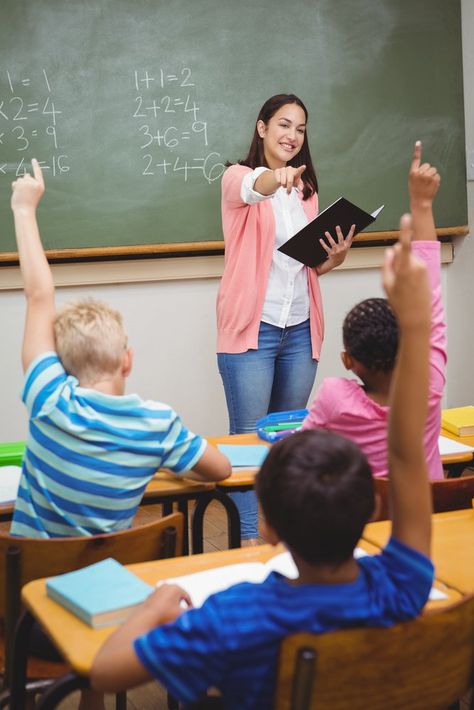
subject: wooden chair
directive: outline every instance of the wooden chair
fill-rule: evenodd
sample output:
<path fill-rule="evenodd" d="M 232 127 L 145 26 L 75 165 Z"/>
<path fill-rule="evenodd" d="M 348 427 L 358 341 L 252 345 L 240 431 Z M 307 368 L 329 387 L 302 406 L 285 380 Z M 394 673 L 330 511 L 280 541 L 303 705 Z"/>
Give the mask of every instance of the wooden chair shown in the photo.
<path fill-rule="evenodd" d="M 433 502 L 433 512 L 437 513 L 442 512 L 467 508 L 471 507 L 474 496 L 474 476 L 465 476 L 467 477 L 453 478 L 430 482 Z M 388 490 L 389 492 L 389 482 L 387 478 L 374 478 L 375 489 L 381 499 L 381 510 L 377 520 L 384 520 L 390 518 Z"/>
<path fill-rule="evenodd" d="M 283 641 L 280 653 L 275 703 L 276 710 L 409 710 L 445 710 L 466 693 L 474 681 L 474 594 L 451 606 L 439 611 L 426 613 L 412 621 L 401 623 L 389 628 L 363 628 L 337 631 L 320 635 L 301 633 L 289 637 Z"/>
<path fill-rule="evenodd" d="M 130 564 L 174 556 L 182 554 L 183 528 L 183 517 L 181 513 L 175 513 L 144 525 L 118 532 L 88 537 L 75 537 L 46 539 L 14 537 L 0 532 L 0 562 L 3 572 L 0 578 L 0 618 L 2 622 L 0 630 L 0 662 L 3 666 L 3 687 L 6 691 L 10 686 L 13 669 L 11 660 L 15 628 L 21 612 L 21 589 L 28 582 L 39 578 L 52 576 L 78 569 L 111 556 L 123 564 Z M 34 692 L 44 688 L 51 678 L 62 676 L 67 670 L 66 665 L 33 658 L 28 662 L 27 677 L 38 682 L 28 683 L 28 690 Z M 8 701 L 8 692 L 3 692 L 0 703 L 3 708 Z"/>

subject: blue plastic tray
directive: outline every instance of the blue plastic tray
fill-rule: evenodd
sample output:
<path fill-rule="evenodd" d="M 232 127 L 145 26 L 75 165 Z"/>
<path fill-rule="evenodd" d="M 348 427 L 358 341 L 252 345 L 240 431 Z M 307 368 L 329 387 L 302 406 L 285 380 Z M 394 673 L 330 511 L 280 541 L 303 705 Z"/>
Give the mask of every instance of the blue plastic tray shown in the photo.
<path fill-rule="evenodd" d="M 271 413 L 257 420 L 256 425 L 257 434 L 262 440 L 274 442 L 292 433 L 301 426 L 302 422 L 308 413 L 308 409 L 300 409 Z M 272 432 L 265 431 L 265 427 L 274 426 L 288 422 L 294 423 L 294 428 L 285 429 L 280 431 Z"/>

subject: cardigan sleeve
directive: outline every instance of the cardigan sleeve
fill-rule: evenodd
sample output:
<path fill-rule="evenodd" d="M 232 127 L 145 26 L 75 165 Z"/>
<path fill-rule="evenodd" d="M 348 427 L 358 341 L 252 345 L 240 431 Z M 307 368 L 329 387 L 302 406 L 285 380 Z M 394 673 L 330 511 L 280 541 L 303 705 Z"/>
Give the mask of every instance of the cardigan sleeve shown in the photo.
<path fill-rule="evenodd" d="M 250 168 L 236 164 L 229 167 L 224 174 L 221 182 L 222 196 L 222 202 L 230 209 L 240 208 L 249 206 L 242 200 L 241 192 L 242 184 L 245 175 L 252 172 Z"/>

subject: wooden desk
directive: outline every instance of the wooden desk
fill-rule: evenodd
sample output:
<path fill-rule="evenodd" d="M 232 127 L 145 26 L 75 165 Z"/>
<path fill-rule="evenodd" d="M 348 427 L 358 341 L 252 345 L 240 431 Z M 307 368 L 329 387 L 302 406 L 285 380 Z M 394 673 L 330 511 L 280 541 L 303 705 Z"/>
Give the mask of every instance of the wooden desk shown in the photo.
<path fill-rule="evenodd" d="M 216 483 L 213 491 L 199 497 L 193 512 L 192 531 L 192 549 L 194 554 L 203 552 L 203 537 L 202 532 L 205 513 L 210 503 L 214 500 L 218 500 L 224 507 L 227 515 L 229 535 L 229 548 L 240 547 L 240 516 L 236 505 L 227 494 L 232 492 L 253 490 L 257 468 L 250 468 L 239 471 L 234 471 L 228 479 Z M 269 447 L 269 443 L 262 440 L 254 433 L 227 435 L 216 437 L 207 437 L 208 442 L 215 446 L 219 444 L 248 445 L 265 445 Z"/>
<path fill-rule="evenodd" d="M 217 484 L 218 489 L 230 492 L 237 490 L 247 490 L 253 486 L 255 475 L 255 471 L 249 470 L 250 471 L 233 472 L 231 477 Z M 464 452 L 445 455 L 441 457 L 443 468 L 447 469 L 450 476 L 460 475 L 465 465 L 473 460 L 474 454 L 471 452 Z M 220 443 L 254 445 L 260 444 L 270 446 L 269 443 L 259 438 L 256 433 L 250 433 L 248 434 L 231 435 L 216 437 L 207 437 L 208 441 L 215 446 Z M 440 434 L 465 445 L 474 447 L 474 436 L 460 438 L 442 429 Z"/>
<path fill-rule="evenodd" d="M 164 516 L 172 510 L 173 502 L 184 501 L 186 496 L 188 501 L 196 499 L 194 494 L 208 492 L 216 488 L 221 491 L 228 492 L 252 489 L 255 478 L 255 470 L 249 469 L 235 472 L 227 479 L 216 485 L 212 483 L 198 483 L 185 478 L 179 478 L 162 470 L 158 471 L 148 485 L 143 496 L 143 504 L 162 503 Z M 255 432 L 246 434 L 214 436 L 207 437 L 208 441 L 215 446 L 220 443 L 247 445 L 270 445 L 267 441 L 262 441 Z M 465 464 L 473 460 L 473 453 L 452 454 L 441 457 L 443 465 L 453 474 L 460 473 Z M 441 434 L 466 445 L 474 447 L 474 436 L 460 438 L 442 429 Z M 12 519 L 13 503 L 0 504 L 0 520 Z M 0 476 L 2 462 L 0 459 Z M 19 443 L 24 446 L 24 442 Z"/>
<path fill-rule="evenodd" d="M 474 508 L 470 509 L 433 514 L 432 519 L 433 523 L 432 546 L 432 557 L 435 567 L 436 578 L 451 588 L 456 589 L 461 593 L 466 594 L 474 592 Z M 363 539 L 381 548 L 386 544 L 390 530 L 390 521 L 380 521 L 366 526 L 363 535 Z"/>
<path fill-rule="evenodd" d="M 227 479 L 216 484 L 214 491 L 208 492 L 206 496 L 201 496 L 197 502 L 193 518 L 193 524 L 197 530 L 193 535 L 192 549 L 195 554 L 203 551 L 202 531 L 204 516 L 208 505 L 214 500 L 220 500 L 227 512 L 229 529 L 229 547 L 237 547 L 240 543 L 240 520 L 236 506 L 226 494 L 234 492 L 252 490 L 255 482 L 256 470 L 249 469 L 235 472 Z M 260 439 L 256 432 L 246 434 L 237 434 L 222 436 L 210 436 L 206 439 L 215 446 L 219 444 L 233 444 L 250 445 L 261 444 L 271 446 L 268 442 Z M 451 454 L 440 457 L 444 468 L 448 469 L 450 476 L 460 475 L 466 463 L 472 460 L 473 456 L 471 452 L 459 454 Z M 464 437 L 467 446 L 474 446 L 474 436 L 472 437 Z M 452 439 L 463 442 L 457 437 L 450 435 Z M 449 435 L 443 429 L 440 434 Z M 225 501 L 226 496 L 229 502 L 228 506 Z"/>
<path fill-rule="evenodd" d="M 51 708 L 67 694 L 78 687 L 84 687 L 94 659 L 99 649 L 115 628 L 93 629 L 46 595 L 45 579 L 31 582 L 25 586 L 22 592 L 22 598 L 27 611 L 19 626 L 14 660 L 15 676 L 12 689 L 12 710 L 22 707 L 24 680 L 24 671 L 28 636 L 34 619 L 38 620 L 77 675 L 74 688 L 71 684 L 71 678 L 62 685 L 61 679 L 57 684 L 58 694 L 50 704 L 40 707 Z M 132 565 L 128 567 L 147 583 L 154 585 L 160 580 L 226 565 L 247 562 L 264 562 L 284 550 L 282 546 L 261 545 L 257 547 L 217 552 Z M 443 585 L 435 585 L 448 595 L 447 599 L 428 603 L 427 609 L 440 608 L 459 600 L 462 595 L 456 590 L 450 589 Z M 378 547 L 362 539 L 358 545 L 370 554 L 377 554 Z"/>
<path fill-rule="evenodd" d="M 154 476 L 146 488 L 140 505 L 161 504 L 163 516 L 172 513 L 175 502 L 178 509 L 184 516 L 183 554 L 189 554 L 189 516 L 188 505 L 189 501 L 198 501 L 200 497 L 208 494 L 215 489 L 215 483 L 196 482 L 186 478 L 177 477 L 169 472 L 159 470 Z M 198 521 L 194 522 L 194 517 L 191 525 L 192 531 L 192 539 L 201 540 L 201 549 L 203 542 L 203 519 L 198 526 Z M 229 539 L 229 544 L 235 541 Z M 223 502 L 225 507 L 228 502 Z"/>
<path fill-rule="evenodd" d="M 472 452 L 468 452 L 464 453 L 453 454 L 441 457 L 443 466 L 447 471 L 447 477 L 459 477 L 461 474 L 467 463 L 472 462 L 474 456 Z M 451 439 L 461 444 L 468 446 L 474 447 L 474 436 L 469 436 L 459 437 L 447 430 L 441 429 L 441 435 Z"/>
<path fill-rule="evenodd" d="M 161 504 L 163 515 L 171 514 L 175 503 L 179 511 L 183 513 L 185 534 L 183 538 L 183 553 L 187 553 L 189 549 L 188 531 L 188 501 L 201 501 L 201 505 L 193 515 L 191 525 L 192 552 L 202 552 L 203 546 L 203 528 L 205 511 L 210 502 L 217 500 L 222 504 L 227 514 L 229 534 L 229 548 L 240 547 L 240 520 L 238 511 L 234 503 L 223 493 L 229 488 L 236 490 L 248 490 L 253 487 L 255 474 L 255 470 L 236 473 L 229 479 L 218 486 L 214 483 L 197 482 L 185 477 L 178 477 L 164 470 L 158 470 L 145 489 L 141 505 L 156 504 Z M 264 443 L 254 433 L 233 436 L 209 437 L 209 442 L 215 445 L 219 443 L 252 444 Z M 8 521 L 13 518 L 14 502 L 0 503 L 0 521 Z"/>
<path fill-rule="evenodd" d="M 175 504 L 184 517 L 183 553 L 188 555 L 189 549 L 188 520 L 188 501 L 197 501 L 199 497 L 210 493 L 216 488 L 214 483 L 197 482 L 186 478 L 181 478 L 165 471 L 158 471 L 146 487 L 142 500 L 141 505 L 162 504 L 162 514 L 167 515 L 171 513 Z M 0 521 L 4 522 L 12 519 L 14 507 L 14 502 L 0 504 Z M 192 538 L 200 541 L 200 547 L 202 550 L 203 521 L 199 524 L 193 520 L 191 524 Z M 234 514 L 234 506 L 231 500 L 222 496 L 221 502 L 226 510 L 228 517 Z M 238 540 L 230 537 L 229 542 L 235 547 L 240 546 L 240 534 Z"/>
<path fill-rule="evenodd" d="M 216 487 L 220 490 L 228 492 L 234 492 L 240 490 L 248 490 L 253 488 L 257 468 L 251 468 L 238 471 L 234 471 L 229 478 L 216 484 Z M 264 445 L 270 448 L 271 444 L 259 438 L 255 431 L 254 433 L 231 435 L 216 437 L 207 437 L 208 442 L 216 446 L 219 444 L 245 445 Z"/>

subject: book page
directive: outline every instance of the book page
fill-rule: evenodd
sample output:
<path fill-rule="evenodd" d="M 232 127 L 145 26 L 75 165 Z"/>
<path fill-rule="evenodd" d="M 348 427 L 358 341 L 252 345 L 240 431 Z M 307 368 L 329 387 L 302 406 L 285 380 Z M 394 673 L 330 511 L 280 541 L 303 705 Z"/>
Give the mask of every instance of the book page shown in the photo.
<path fill-rule="evenodd" d="M 298 579 L 299 573 L 295 563 L 291 555 L 287 550 L 269 559 L 264 565 L 268 573 L 264 576 L 264 580 L 271 571 L 277 572 L 290 579 Z"/>
<path fill-rule="evenodd" d="M 232 586 L 243 582 L 260 583 L 264 581 L 272 571 L 277 572 L 290 579 L 298 579 L 298 571 L 290 553 L 286 551 L 271 558 L 266 562 L 244 563 L 224 566 L 174 578 L 167 579 L 166 582 L 170 584 L 176 584 L 183 588 L 191 597 L 194 607 L 200 607 L 210 595 L 227 589 Z M 356 547 L 355 557 L 367 554 L 362 550 Z"/>
<path fill-rule="evenodd" d="M 290 579 L 297 579 L 299 575 L 297 568 L 290 553 L 286 551 L 273 557 L 264 563 L 257 562 L 253 563 L 241 563 L 219 567 L 191 574 L 168 579 L 158 582 L 157 587 L 164 583 L 179 585 L 188 593 L 195 608 L 202 606 L 208 597 L 215 593 L 223 591 L 234 585 L 245 582 L 256 583 L 262 583 L 271 572 L 277 572 Z M 447 598 L 443 592 L 433 587 L 430 594 L 431 600 Z M 362 548 L 356 547 L 353 555 L 356 559 L 369 555 Z"/>
<path fill-rule="evenodd" d="M 234 585 L 244 582 L 260 583 L 270 574 L 263 563 L 243 563 L 220 567 L 165 580 L 169 584 L 176 584 L 183 588 L 190 596 L 194 607 L 200 607 L 210 595 L 225 590 Z"/>
<path fill-rule="evenodd" d="M 463 444 L 456 441 L 447 437 L 439 436 L 438 442 L 440 455 L 443 456 L 450 455 L 458 453 L 465 453 L 474 451 L 474 447 Z"/>
<path fill-rule="evenodd" d="M 21 467 L 12 465 L 0 467 L 0 504 L 12 503 L 16 500 L 21 473 Z"/>

